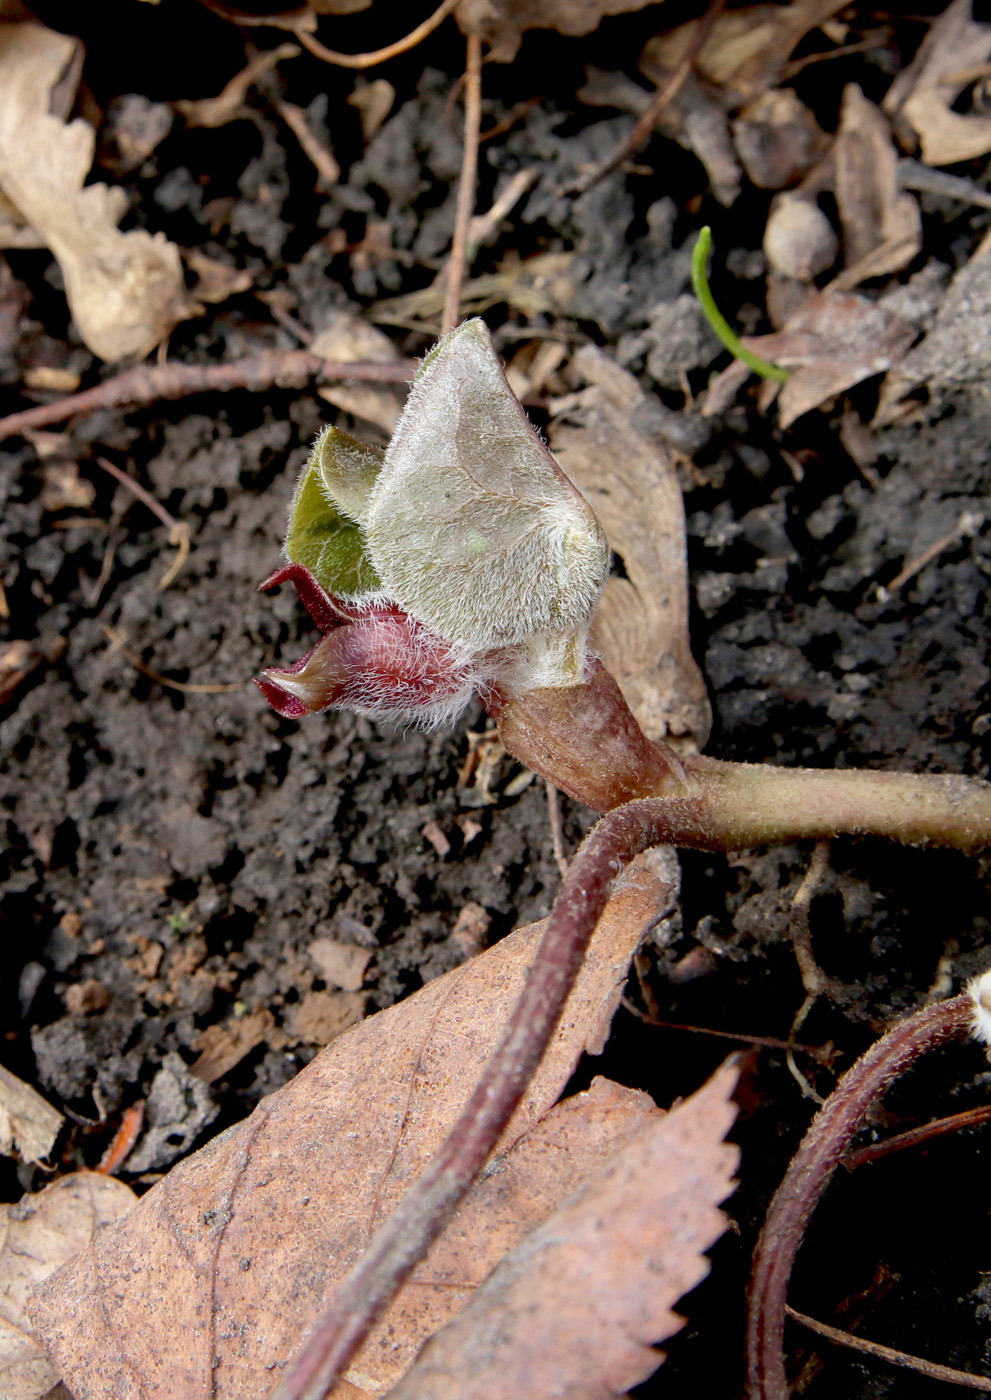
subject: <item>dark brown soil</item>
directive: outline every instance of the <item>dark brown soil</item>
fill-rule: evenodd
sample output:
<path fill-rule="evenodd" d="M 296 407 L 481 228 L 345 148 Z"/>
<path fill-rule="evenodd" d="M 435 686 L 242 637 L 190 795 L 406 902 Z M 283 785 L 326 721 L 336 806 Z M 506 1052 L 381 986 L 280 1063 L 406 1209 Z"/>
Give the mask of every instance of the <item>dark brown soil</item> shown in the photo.
<path fill-rule="evenodd" d="M 0 798 L 8 837 L 0 871 L 2 1062 L 75 1117 L 57 1147 L 59 1168 L 96 1163 L 125 1107 L 173 1078 L 173 1109 L 143 1167 L 159 1172 L 290 1078 L 316 1048 L 260 1046 L 221 1082 L 194 1090 L 185 1072 L 203 1030 L 235 1012 L 269 1008 L 292 1042 L 294 1006 L 322 985 L 304 951 L 318 933 L 371 949 L 369 1010 L 386 1006 L 465 957 L 451 930 L 469 901 L 488 911 L 490 939 L 547 911 L 558 882 L 541 782 L 507 795 L 516 767 L 504 761 L 491 805 L 473 806 L 457 779 L 480 709 L 452 734 L 394 733 L 342 714 L 295 724 L 274 716 L 247 681 L 268 660 L 298 656 L 309 627 L 293 596 L 254 591 L 277 561 L 288 499 L 315 430 L 335 412 L 313 394 L 278 392 L 190 400 L 80 421 L 63 447 L 93 489 L 91 504 L 53 504 L 51 464 L 20 439 L 0 447 L 0 574 L 10 611 L 0 639 L 28 639 L 50 654 L 0 711 Z M 746 760 L 989 775 L 988 534 L 962 540 L 883 603 L 877 592 L 930 539 L 989 496 L 991 411 L 978 393 L 928 403 L 920 420 L 877 435 L 876 481 L 867 479 L 839 442 L 841 404 L 807 415 L 782 435 L 745 394 L 722 420 L 687 419 L 699 447 L 686 489 L 696 652 L 709 681 L 717 723 L 708 752 Z M 394 116 L 363 152 L 349 74 L 298 58 L 249 98 L 250 118 L 211 132 L 175 127 L 129 182 L 133 222 L 251 270 L 261 291 L 282 291 L 303 329 L 318 331 L 330 310 L 429 285 L 449 248 L 461 147 L 458 110 L 446 112 L 464 52 L 451 25 L 386 71 L 398 94 Z M 524 99 L 540 97 L 505 135 L 483 146 L 479 208 L 486 208 L 499 172 L 535 164 L 540 176 L 499 242 L 481 253 L 475 272 L 491 270 L 508 254 L 577 248 L 561 318 L 575 340 L 605 344 L 671 409 L 684 398 L 651 377 L 648 309 L 685 292 L 693 230 L 710 218 L 721 265 L 715 288 L 731 320 L 757 322 L 763 297 L 760 236 L 769 196 L 748 186 L 729 217 L 711 200 L 701 165 L 663 137 L 577 201 L 559 193 L 571 174 L 603 158 L 632 119 L 580 104 L 585 64 L 633 71 L 643 39 L 662 25 L 656 4 L 581 41 L 533 33 L 516 65 L 485 69 L 486 127 Z M 804 1249 L 792 1295 L 803 1311 L 945 1363 L 986 1373 L 991 1363 L 986 1126 L 873 1166 L 835 1183 Z M 817 954 L 848 991 L 812 1009 L 801 1039 L 836 1047 L 832 1068 L 801 1061 L 822 1094 L 888 1021 L 987 965 L 986 860 L 839 841 L 811 918 Z M 788 847 L 733 857 L 686 855 L 681 920 L 659 932 L 648 981 L 667 1021 L 785 1039 L 804 994 L 787 937 L 788 907 L 810 851 Z M 740 1394 L 746 1266 L 763 1210 L 814 1110 L 776 1051 L 760 1052 L 746 1081 L 741 1187 L 728 1208 L 738 1224 L 713 1251 L 713 1276 L 683 1305 L 689 1321 L 661 1374 L 665 1395 Z M 244 61 L 237 30 L 195 4 L 98 6 L 83 15 L 55 3 L 35 7 L 43 21 L 85 37 L 91 95 L 105 112 L 131 91 L 157 102 L 215 94 Z M 107 373 L 76 340 L 48 253 L 18 252 L 2 292 L 0 369 L 7 412 L 26 404 L 21 375 L 40 363 L 75 368 L 88 385 Z M 734 1043 L 644 1024 L 622 1011 L 604 1059 L 587 1068 L 650 1089 L 662 1104 L 693 1091 Z M 986 1101 L 991 1073 L 975 1047 L 942 1052 L 890 1095 L 878 1130 L 891 1131 Z M 205 362 L 298 344 L 254 293 L 244 293 L 173 334 L 170 357 Z M 923 33 L 906 20 L 881 48 L 817 67 L 801 91 L 828 129 L 847 81 L 878 98 Z M 809 1342 L 796 1328 L 792 1358 L 822 1356 L 805 1374 L 812 1396 L 915 1397 L 940 1386 Z M 943 281 L 972 255 L 991 217 L 924 194 L 925 251 L 910 273 L 937 263 Z M 331 194 L 314 194 L 312 171 L 270 106 L 279 83 L 333 146 L 344 175 Z M 157 586 L 171 557 L 163 527 L 99 468 L 98 455 L 129 469 L 192 533 L 192 553 L 169 589 Z M 399 256 L 355 267 L 328 235 L 342 227 L 353 245 L 383 220 Z M 374 19 L 340 21 L 340 48 L 361 49 L 382 41 Z M 13 1200 L 42 1175 L 0 1159 L 0 1199 Z M 500 304 L 487 317 L 507 354 L 523 319 Z M 238 687 L 199 694 L 159 683 L 135 667 L 108 627 L 143 664 L 174 682 Z M 573 849 L 592 815 L 565 803 L 567 840 Z M 875 381 L 848 396 L 865 419 L 878 395 Z M 68 1010 L 90 980 L 103 988 L 90 1012 Z M 396 329 L 397 353 L 422 353 L 426 338 Z M 432 820 L 451 843 L 442 856 L 421 833 Z M 121 65 L 111 40 L 127 28 L 133 62 Z M 698 391 L 709 362 L 687 368 Z M 805 464 L 797 482 L 782 449 Z M 210 234 L 222 199 L 227 224 Z M 693 12 L 675 4 L 663 24 Z"/>

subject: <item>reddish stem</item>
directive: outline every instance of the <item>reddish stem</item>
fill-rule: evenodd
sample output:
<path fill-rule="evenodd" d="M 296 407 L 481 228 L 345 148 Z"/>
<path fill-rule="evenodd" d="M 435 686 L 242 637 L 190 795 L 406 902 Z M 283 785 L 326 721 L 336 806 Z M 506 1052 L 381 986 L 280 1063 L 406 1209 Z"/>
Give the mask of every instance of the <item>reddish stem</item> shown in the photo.
<path fill-rule="evenodd" d="M 464 1112 L 431 1163 L 373 1239 L 358 1264 L 342 1282 L 327 1313 L 314 1328 L 271 1400 L 323 1400 L 395 1293 L 443 1229 L 489 1155 L 517 1105 L 552 1036 L 616 876 L 635 854 L 653 845 L 670 841 L 672 818 L 679 829 L 688 829 L 693 822 L 692 802 L 644 800 L 617 809 L 598 823 L 576 854 L 553 907 L 524 990 Z"/>
<path fill-rule="evenodd" d="M 923 1053 L 968 1035 L 973 1017 L 973 999 L 966 993 L 917 1013 L 895 1026 L 849 1069 L 814 1119 L 772 1201 L 756 1248 L 751 1280 L 748 1325 L 748 1393 L 752 1400 L 788 1400 L 790 1392 L 786 1377 L 783 1346 L 788 1286 L 794 1261 L 813 1212 L 851 1140 L 872 1105 Z"/>
<path fill-rule="evenodd" d="M 269 351 L 225 363 L 201 364 L 170 362 L 159 365 L 138 365 L 73 395 L 0 418 L 0 440 L 89 415 L 101 409 L 127 408 L 201 393 L 238 390 L 261 393 L 273 387 L 302 388 L 312 379 L 319 383 L 337 381 L 404 382 L 412 379 L 417 367 L 414 361 L 399 360 L 389 363 L 363 362 L 331 362 L 303 350 L 284 352 Z"/>

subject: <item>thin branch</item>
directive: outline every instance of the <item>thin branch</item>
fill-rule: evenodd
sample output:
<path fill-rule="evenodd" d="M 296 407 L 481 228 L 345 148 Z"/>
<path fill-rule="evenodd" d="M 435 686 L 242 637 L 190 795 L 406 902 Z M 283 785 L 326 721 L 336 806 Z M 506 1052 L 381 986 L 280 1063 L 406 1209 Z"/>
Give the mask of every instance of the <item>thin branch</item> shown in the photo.
<path fill-rule="evenodd" d="M 355 54 L 347 54 L 328 49 L 310 34 L 301 28 L 294 31 L 302 44 L 315 56 L 328 63 L 350 69 L 363 70 L 377 65 L 414 48 L 434 31 L 453 10 L 459 0 L 443 0 L 440 6 L 423 22 L 401 39 L 378 50 Z"/>
<path fill-rule="evenodd" d="M 866 1146 L 848 1154 L 843 1159 L 842 1165 L 850 1171 L 942 1135 L 979 1125 L 991 1119 L 991 1105 L 984 1105 L 923 1124 L 887 1139 Z"/>
<path fill-rule="evenodd" d="M 607 815 L 591 832 L 575 856 L 550 915 L 524 989 L 467 1106 L 442 1147 L 371 1242 L 361 1260 L 340 1285 L 327 1314 L 316 1325 L 271 1400 L 323 1400 L 403 1281 L 437 1238 L 487 1158 L 518 1103 L 553 1034 L 615 877 L 634 855 L 645 848 L 670 841 L 671 803 L 634 802 Z M 690 803 L 678 815 L 682 827 L 691 823 Z"/>
<path fill-rule="evenodd" d="M 310 127 L 304 110 L 297 105 L 278 98 L 274 103 L 276 109 L 296 138 L 301 148 L 318 173 L 318 188 L 329 189 L 336 185 L 340 177 L 340 166 L 333 153 L 315 134 Z"/>
<path fill-rule="evenodd" d="M 563 833 L 563 826 L 558 789 L 549 780 L 545 779 L 546 795 L 553 856 L 562 880 L 566 876 L 568 868 L 568 860 L 565 849 Z"/>
<path fill-rule="evenodd" d="M 96 457 L 97 463 L 150 509 L 169 531 L 168 544 L 178 551 L 158 585 L 160 591 L 164 591 L 178 575 L 190 551 L 190 530 L 188 524 L 175 518 L 130 475 L 105 458 Z M 98 597 L 105 580 L 101 569 L 100 587 L 97 592 Z"/>
<path fill-rule="evenodd" d="M 133 651 L 127 645 L 123 634 L 106 624 L 102 624 L 104 633 L 115 649 L 119 650 L 133 668 L 157 684 L 169 689 L 184 693 L 205 694 L 224 693 L 249 689 L 248 682 L 228 683 L 195 683 L 174 681 L 150 667 Z"/>
<path fill-rule="evenodd" d="M 77 394 L 0 418 L 0 440 L 87 416 L 103 409 L 131 408 L 202 393 L 242 390 L 258 393 L 277 387 L 300 389 L 310 382 L 364 381 L 397 383 L 411 380 L 416 372 L 416 361 L 406 360 L 378 363 L 368 361 L 342 362 L 330 361 L 302 350 L 267 353 L 219 364 L 168 363 L 136 366 Z"/>
<path fill-rule="evenodd" d="M 851 1139 L 874 1102 L 926 1052 L 969 1034 L 974 1010 L 973 998 L 967 993 L 925 1009 L 897 1024 L 851 1067 L 813 1121 L 772 1200 L 755 1253 L 751 1280 L 748 1325 L 748 1393 L 752 1400 L 788 1400 L 789 1392 L 785 1369 L 783 1346 L 788 1287 L 794 1261 L 812 1214 Z"/>
<path fill-rule="evenodd" d="M 823 1323 L 788 1306 L 787 1311 L 788 1316 L 814 1332 L 835 1343 L 907 1369 L 911 1369 L 928 1377 L 986 1393 L 991 1391 L 991 1377 L 984 1377 L 945 1366 L 857 1336 Z"/>
<path fill-rule="evenodd" d="M 667 83 L 659 89 L 649 105 L 630 132 L 603 164 L 580 178 L 569 188 L 568 193 L 578 196 L 595 186 L 613 170 L 634 154 L 656 127 L 667 108 L 677 95 L 687 79 L 716 19 L 724 8 L 725 0 L 712 0 L 708 10 L 700 20 L 686 50 Z"/>
<path fill-rule="evenodd" d="M 467 53 L 465 83 L 465 108 L 463 158 L 457 200 L 454 233 L 447 265 L 447 276 L 441 333 L 446 334 L 459 323 L 461 294 L 465 275 L 469 228 L 474 210 L 481 115 L 481 81 L 482 49 L 480 35 L 471 31 L 467 37 Z"/>

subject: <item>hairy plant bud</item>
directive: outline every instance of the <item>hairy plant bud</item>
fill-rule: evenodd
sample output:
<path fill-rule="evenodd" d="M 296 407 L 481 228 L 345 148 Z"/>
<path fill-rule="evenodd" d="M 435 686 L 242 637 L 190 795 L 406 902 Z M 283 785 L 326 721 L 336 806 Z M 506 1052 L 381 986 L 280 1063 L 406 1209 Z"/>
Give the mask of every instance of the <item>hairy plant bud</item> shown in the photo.
<path fill-rule="evenodd" d="M 455 716 L 476 690 L 489 696 L 579 684 L 586 673 L 588 628 L 608 571 L 609 546 L 588 501 L 553 459 L 508 384 L 483 322 L 472 319 L 444 338 L 423 362 L 395 435 L 385 455 L 332 427 L 321 433 L 296 488 L 285 546 L 288 564 L 261 587 L 292 581 L 325 638 L 293 667 L 267 669 L 256 683 L 278 712 L 292 718 L 333 706 L 435 726 Z"/>
<path fill-rule="evenodd" d="M 444 637 L 480 650 L 520 643 L 539 633 L 565 633 L 587 626 L 605 581 L 609 558 L 607 541 L 590 505 L 550 455 L 509 386 L 483 322 L 469 320 L 442 340 L 424 361 L 374 487 L 367 522 L 368 549 L 386 588 L 409 612 Z"/>

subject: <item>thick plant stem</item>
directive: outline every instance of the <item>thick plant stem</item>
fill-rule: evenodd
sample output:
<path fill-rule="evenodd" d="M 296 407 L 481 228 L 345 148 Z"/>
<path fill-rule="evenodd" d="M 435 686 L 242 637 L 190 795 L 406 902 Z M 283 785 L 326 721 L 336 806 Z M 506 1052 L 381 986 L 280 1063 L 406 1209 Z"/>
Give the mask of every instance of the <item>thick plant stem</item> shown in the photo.
<path fill-rule="evenodd" d="M 815 770 L 726 762 L 696 755 L 683 761 L 667 746 L 650 744 L 639 728 L 612 676 L 595 662 L 585 683 L 567 688 L 537 690 L 489 704 L 506 750 L 564 791 L 601 813 L 638 798 L 657 797 L 688 804 L 692 821 L 680 832 L 673 814 L 671 844 L 725 850 L 803 839 L 826 839 L 845 834 L 874 834 L 907 844 L 947 846 L 969 852 L 991 847 L 991 783 L 954 775 L 920 775 L 860 770 Z"/>
<path fill-rule="evenodd" d="M 429 1166 L 370 1243 L 360 1261 L 338 1288 L 331 1306 L 288 1369 L 272 1400 L 323 1400 L 395 1292 L 441 1232 L 493 1148 L 519 1101 L 553 1034 L 615 877 L 635 854 L 653 845 L 670 841 L 672 818 L 681 830 L 691 826 L 690 803 L 643 801 L 629 804 L 609 814 L 591 832 L 575 856 L 550 915 L 523 992 L 461 1118 Z"/>
<path fill-rule="evenodd" d="M 785 1372 L 783 1342 L 788 1286 L 795 1258 L 813 1212 L 846 1149 L 871 1106 L 924 1053 L 970 1033 L 974 1010 L 973 998 L 965 993 L 907 1018 L 893 1028 L 852 1066 L 814 1119 L 771 1203 L 756 1250 L 751 1281 L 748 1326 L 748 1392 L 751 1400 L 787 1400 L 790 1393 Z"/>

